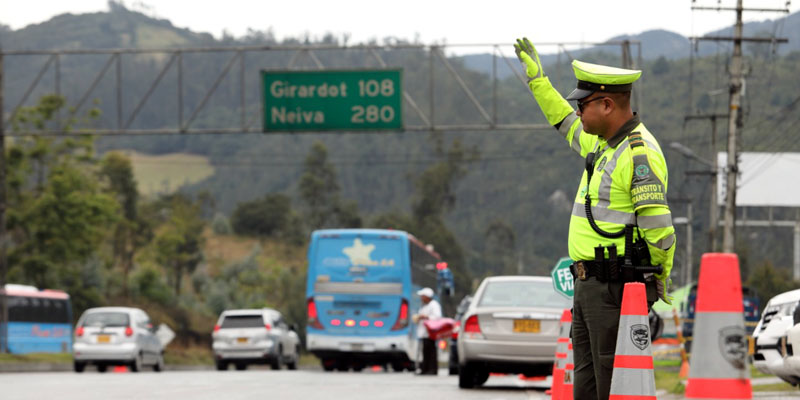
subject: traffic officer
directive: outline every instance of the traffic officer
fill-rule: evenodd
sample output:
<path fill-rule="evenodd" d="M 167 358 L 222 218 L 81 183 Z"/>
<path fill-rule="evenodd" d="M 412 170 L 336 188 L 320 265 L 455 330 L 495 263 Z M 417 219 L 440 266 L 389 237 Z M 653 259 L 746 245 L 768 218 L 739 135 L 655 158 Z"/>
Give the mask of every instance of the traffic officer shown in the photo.
<path fill-rule="evenodd" d="M 632 85 L 641 75 L 641 71 L 616 68 L 576 61 L 572 63 L 578 86 L 564 99 L 552 86 L 545 74 L 534 46 L 525 38 L 515 44 L 516 53 L 526 71 L 529 87 L 546 118 L 566 139 L 571 148 L 586 160 L 586 168 L 578 188 L 570 220 L 568 248 L 576 276 L 573 310 L 572 337 L 575 362 L 574 399 L 608 399 L 617 337 L 623 286 L 626 281 L 642 280 L 649 286 L 648 301 L 652 303 L 659 297 L 668 303 L 670 299 L 666 294 L 676 246 L 670 211 L 667 202 L 667 167 L 663 153 L 657 141 L 632 110 L 630 104 Z M 661 266 L 660 273 L 628 274 L 631 265 Z M 567 100 L 577 100 L 577 112 L 572 108 Z M 635 264 L 631 264 L 631 254 L 637 254 Z"/>

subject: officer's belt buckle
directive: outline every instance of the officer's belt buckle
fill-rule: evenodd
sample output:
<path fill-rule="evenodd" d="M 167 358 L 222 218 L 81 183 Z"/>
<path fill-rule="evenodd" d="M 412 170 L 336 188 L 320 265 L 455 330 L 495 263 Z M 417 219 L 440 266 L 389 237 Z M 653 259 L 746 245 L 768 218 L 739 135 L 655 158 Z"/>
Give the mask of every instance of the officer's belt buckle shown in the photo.
<path fill-rule="evenodd" d="M 577 278 L 583 281 L 587 281 L 587 268 L 582 261 L 579 261 L 575 263 L 575 265 L 577 274 Z"/>

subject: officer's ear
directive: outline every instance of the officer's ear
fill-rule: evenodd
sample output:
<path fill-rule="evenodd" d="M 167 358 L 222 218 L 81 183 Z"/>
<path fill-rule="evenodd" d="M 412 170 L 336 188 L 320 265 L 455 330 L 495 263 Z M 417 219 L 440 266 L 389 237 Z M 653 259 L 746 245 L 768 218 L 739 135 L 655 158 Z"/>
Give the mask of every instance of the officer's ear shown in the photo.
<path fill-rule="evenodd" d="M 614 110 L 618 108 L 618 106 L 614 98 L 610 96 L 605 96 L 601 101 L 603 104 L 603 111 L 604 115 L 608 115 L 613 114 Z"/>

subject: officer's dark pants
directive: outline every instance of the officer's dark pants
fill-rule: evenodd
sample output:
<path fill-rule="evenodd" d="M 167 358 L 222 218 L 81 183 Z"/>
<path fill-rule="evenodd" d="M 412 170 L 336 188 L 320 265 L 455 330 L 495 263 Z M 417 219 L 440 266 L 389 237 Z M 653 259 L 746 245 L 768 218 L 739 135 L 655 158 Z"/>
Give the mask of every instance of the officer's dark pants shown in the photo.
<path fill-rule="evenodd" d="M 613 283 L 602 283 L 590 276 L 586 281 L 576 280 L 574 298 L 572 332 L 574 363 L 574 400 L 607 400 L 609 395 L 618 330 L 623 284 L 619 282 Z"/>
<path fill-rule="evenodd" d="M 423 359 L 421 367 L 421 375 L 438 375 L 438 367 L 437 352 L 435 342 L 433 339 L 423 338 L 425 339 L 421 339 L 422 345 L 422 351 Z"/>

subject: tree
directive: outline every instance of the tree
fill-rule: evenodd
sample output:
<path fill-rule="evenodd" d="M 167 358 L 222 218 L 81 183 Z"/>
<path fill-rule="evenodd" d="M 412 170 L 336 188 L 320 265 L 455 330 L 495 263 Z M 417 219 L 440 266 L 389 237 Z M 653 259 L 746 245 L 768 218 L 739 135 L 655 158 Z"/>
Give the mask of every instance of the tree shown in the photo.
<path fill-rule="evenodd" d="M 343 201 L 339 196 L 340 189 L 334 168 L 327 160 L 327 148 L 319 141 L 313 143 L 312 147 L 305 161 L 303 174 L 300 179 L 299 186 L 300 195 L 307 208 L 306 217 L 307 225 L 313 230 L 330 227 L 357 228 L 361 226 L 361 219 L 359 215 L 357 204 L 353 201 Z"/>
<path fill-rule="evenodd" d="M 150 240 L 151 233 L 147 222 L 139 219 L 138 206 L 139 194 L 130 159 L 121 153 L 117 152 L 109 152 L 102 160 L 99 175 L 100 179 L 107 185 L 108 189 L 116 198 L 122 209 L 122 216 L 117 223 L 113 233 L 112 246 L 112 254 L 114 262 L 122 271 L 122 291 L 124 296 L 128 296 L 128 288 L 129 274 L 133 266 L 133 260 L 135 252 Z"/>
<path fill-rule="evenodd" d="M 485 243 L 484 256 L 485 262 L 491 271 L 506 274 L 512 274 L 517 272 L 514 267 L 515 259 L 515 234 L 513 228 L 503 221 L 494 220 L 485 231 Z"/>
<path fill-rule="evenodd" d="M 300 179 L 299 186 L 300 195 L 307 208 L 306 215 L 306 222 L 312 230 L 327 226 L 333 219 L 340 189 L 337 182 L 336 173 L 334 169 L 327 159 L 327 148 L 319 141 L 313 143 L 312 147 L 304 163 L 304 172 Z"/>
<path fill-rule="evenodd" d="M 670 68 L 669 62 L 664 56 L 660 56 L 654 63 L 652 68 L 655 75 L 662 75 L 669 72 Z"/>
<path fill-rule="evenodd" d="M 280 232 L 285 231 L 293 213 L 291 206 L 291 200 L 288 196 L 281 194 L 268 194 L 262 198 L 253 201 L 240 203 L 233 212 L 231 219 L 231 224 L 234 231 L 239 234 L 261 236 L 267 237 L 272 236 L 278 236 Z"/>
<path fill-rule="evenodd" d="M 203 234 L 205 223 L 201 218 L 202 212 L 202 202 L 196 202 L 181 193 L 166 196 L 159 200 L 157 208 L 163 217 L 163 223 L 157 230 L 153 242 L 155 249 L 155 258 L 157 262 L 171 272 L 171 278 L 175 294 L 180 295 L 182 279 L 185 274 L 191 274 L 203 258 L 202 252 Z"/>
<path fill-rule="evenodd" d="M 800 287 L 800 282 L 792 280 L 788 269 L 780 268 L 775 268 L 770 261 L 765 261 L 751 272 L 745 284 L 755 290 L 759 298 L 762 309 L 766 305 L 767 301 L 778 294 Z"/>
<path fill-rule="evenodd" d="M 119 206 L 113 197 L 103 192 L 94 175 L 96 163 L 93 151 L 93 138 L 86 136 L 78 138 L 47 138 L 37 137 L 21 137 L 9 147 L 7 160 L 8 182 L 7 226 L 11 240 L 8 260 L 12 279 L 32 283 L 40 287 L 58 287 L 70 289 L 67 285 L 81 285 L 79 277 L 83 264 L 97 251 L 113 224 L 117 221 L 116 214 Z M 64 105 L 64 98 L 54 95 L 43 96 L 36 106 L 21 108 L 12 118 L 12 130 L 42 130 L 54 123 L 53 118 Z M 79 120 L 71 118 L 64 122 L 68 130 Z M 90 111 L 88 120 L 97 114 Z"/>

